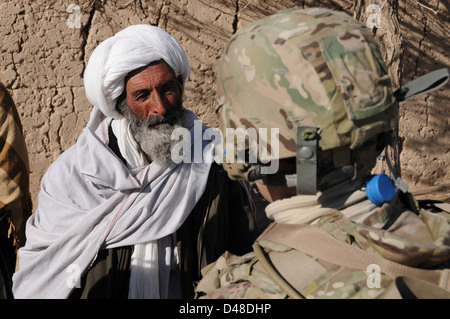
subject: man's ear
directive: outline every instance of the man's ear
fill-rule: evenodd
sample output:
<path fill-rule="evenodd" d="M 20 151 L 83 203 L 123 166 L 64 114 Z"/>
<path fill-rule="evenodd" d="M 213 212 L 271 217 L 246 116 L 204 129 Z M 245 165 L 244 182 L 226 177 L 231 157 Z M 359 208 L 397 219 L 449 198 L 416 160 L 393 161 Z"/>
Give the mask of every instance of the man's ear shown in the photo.
<path fill-rule="evenodd" d="M 126 100 L 127 95 L 126 92 L 126 86 L 123 91 L 116 101 L 116 110 L 118 110 L 120 114 L 127 118 L 129 118 L 128 117 L 125 111 L 124 113 L 123 107 L 127 107 Z"/>

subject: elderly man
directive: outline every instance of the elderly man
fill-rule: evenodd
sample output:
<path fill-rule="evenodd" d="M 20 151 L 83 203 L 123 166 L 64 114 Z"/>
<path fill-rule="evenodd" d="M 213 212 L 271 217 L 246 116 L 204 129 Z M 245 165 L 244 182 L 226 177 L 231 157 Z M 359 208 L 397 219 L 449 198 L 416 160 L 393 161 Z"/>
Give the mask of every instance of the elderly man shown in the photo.
<path fill-rule="evenodd" d="M 229 180 L 219 165 L 213 163 L 208 141 L 192 134 L 191 146 L 192 150 L 200 144 L 204 157 L 202 161 L 173 161 L 171 155 L 174 142 L 171 137 L 175 129 L 180 128 L 194 132 L 195 115 L 182 107 L 183 89 L 190 72 L 187 56 L 177 41 L 162 29 L 148 25 L 135 25 L 127 28 L 101 43 L 91 55 L 84 76 L 87 97 L 94 106 L 89 122 L 75 145 L 62 154 L 50 167 L 43 178 L 38 208 L 27 224 L 27 244 L 19 252 L 19 271 L 13 276 L 15 298 L 173 298 L 193 296 L 193 282 L 199 278 L 201 268 L 216 258 L 227 249 L 243 252 L 249 251 L 254 235 L 252 215 L 245 191 L 239 183 Z"/>

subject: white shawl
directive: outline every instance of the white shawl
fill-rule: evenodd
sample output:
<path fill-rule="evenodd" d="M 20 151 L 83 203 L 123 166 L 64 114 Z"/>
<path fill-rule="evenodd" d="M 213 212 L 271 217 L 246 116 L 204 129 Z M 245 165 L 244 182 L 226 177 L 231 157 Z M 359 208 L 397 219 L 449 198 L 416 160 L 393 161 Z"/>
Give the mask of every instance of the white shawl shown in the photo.
<path fill-rule="evenodd" d="M 205 159 L 203 163 L 183 163 L 166 167 L 159 166 L 155 163 L 134 169 L 129 170 L 108 147 L 108 125 L 112 121 L 94 106 L 89 123 L 80 136 L 76 144 L 63 153 L 49 168 L 42 181 L 38 210 L 29 219 L 26 228 L 27 241 L 25 246 L 19 250 L 19 271 L 13 275 L 13 291 L 16 298 L 65 298 L 69 296 L 74 282 L 74 276 L 81 275 L 94 261 L 99 250 L 154 241 L 174 233 L 180 227 L 204 192 L 212 158 Z M 205 146 L 202 136 L 195 136 L 196 142 L 200 142 Z"/>

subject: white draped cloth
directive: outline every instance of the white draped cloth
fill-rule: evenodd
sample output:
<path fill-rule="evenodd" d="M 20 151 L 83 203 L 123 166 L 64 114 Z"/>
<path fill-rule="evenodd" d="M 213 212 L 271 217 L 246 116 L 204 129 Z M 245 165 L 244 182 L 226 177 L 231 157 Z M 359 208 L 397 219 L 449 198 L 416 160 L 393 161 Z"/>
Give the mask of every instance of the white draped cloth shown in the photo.
<path fill-rule="evenodd" d="M 111 121 L 95 108 L 91 116 L 90 123 L 80 136 L 76 144 L 63 153 L 47 171 L 42 181 L 38 210 L 28 219 L 26 229 L 27 241 L 25 246 L 19 250 L 19 270 L 14 275 L 13 291 L 16 298 L 67 298 L 75 284 L 76 274 L 81 275 L 95 261 L 98 250 L 130 245 L 145 244 L 171 235 L 180 227 L 205 191 L 207 177 L 209 173 L 211 158 L 202 163 L 183 163 L 162 167 L 155 163 L 130 170 L 121 161 L 108 147 L 108 126 Z"/>
<path fill-rule="evenodd" d="M 193 135 L 193 123 L 196 117 L 190 112 L 188 124 L 191 134 L 191 148 L 194 155 L 194 145 L 202 144 L 203 162 L 194 161 L 162 166 L 155 163 L 148 164 L 137 148 L 137 143 L 130 137 L 127 120 L 115 110 L 116 101 L 124 89 L 124 79 L 129 72 L 162 58 L 174 70 L 175 76 L 181 76 L 185 85 L 191 70 L 185 53 L 177 41 L 162 29 L 148 25 L 135 25 L 127 28 L 101 43 L 92 53 L 84 75 L 84 81 L 87 98 L 94 106 L 89 122 L 78 139 L 76 144 L 63 153 L 50 167 L 43 178 L 38 199 L 38 209 L 28 220 L 26 228 L 27 243 L 19 252 L 19 270 L 13 275 L 13 291 L 16 298 L 66 298 L 77 285 L 79 278 L 95 260 L 99 250 L 134 245 L 135 249 L 132 259 L 132 272 L 130 280 L 130 297 L 159 297 L 161 273 L 157 266 L 170 267 L 170 257 L 165 264 L 158 261 L 158 251 L 173 249 L 167 240 L 181 226 L 204 192 L 212 158 L 212 145 L 203 140 L 203 134 Z M 109 147 L 108 127 L 114 121 L 113 130 L 118 139 L 119 148 L 127 163 L 122 162 Z M 143 276 L 148 280 L 143 289 L 135 285 Z M 158 249 L 158 242 L 162 243 L 163 249 Z M 167 252 L 163 257 L 167 259 L 171 252 Z M 207 128 L 202 125 L 202 133 Z M 138 272 L 144 264 L 143 272 Z"/>

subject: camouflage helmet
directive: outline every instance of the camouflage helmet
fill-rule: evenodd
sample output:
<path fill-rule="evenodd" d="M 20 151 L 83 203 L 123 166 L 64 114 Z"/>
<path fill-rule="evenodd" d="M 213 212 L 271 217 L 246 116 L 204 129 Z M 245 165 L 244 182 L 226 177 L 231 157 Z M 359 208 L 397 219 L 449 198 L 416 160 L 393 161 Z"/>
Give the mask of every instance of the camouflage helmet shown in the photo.
<path fill-rule="evenodd" d="M 235 34 L 225 48 L 218 67 L 217 90 L 216 98 L 220 129 L 225 137 L 226 128 L 247 130 L 253 128 L 259 133 L 261 129 L 278 128 L 275 132 L 271 131 L 258 146 L 268 148 L 263 154 L 272 154 L 277 146 L 276 158 L 280 159 L 297 157 L 300 148 L 299 140 L 314 140 L 320 152 L 331 150 L 354 150 L 381 133 L 393 130 L 397 126 L 398 114 L 397 103 L 393 95 L 390 78 L 378 47 L 369 30 L 345 13 L 325 9 L 312 8 L 285 10 L 252 23 Z M 247 178 L 250 165 L 241 169 L 242 177 Z M 234 171 L 230 177 L 240 179 L 239 174 Z M 278 140 L 269 135 L 278 133 Z M 277 145 L 270 145 L 273 140 L 278 141 Z"/>

